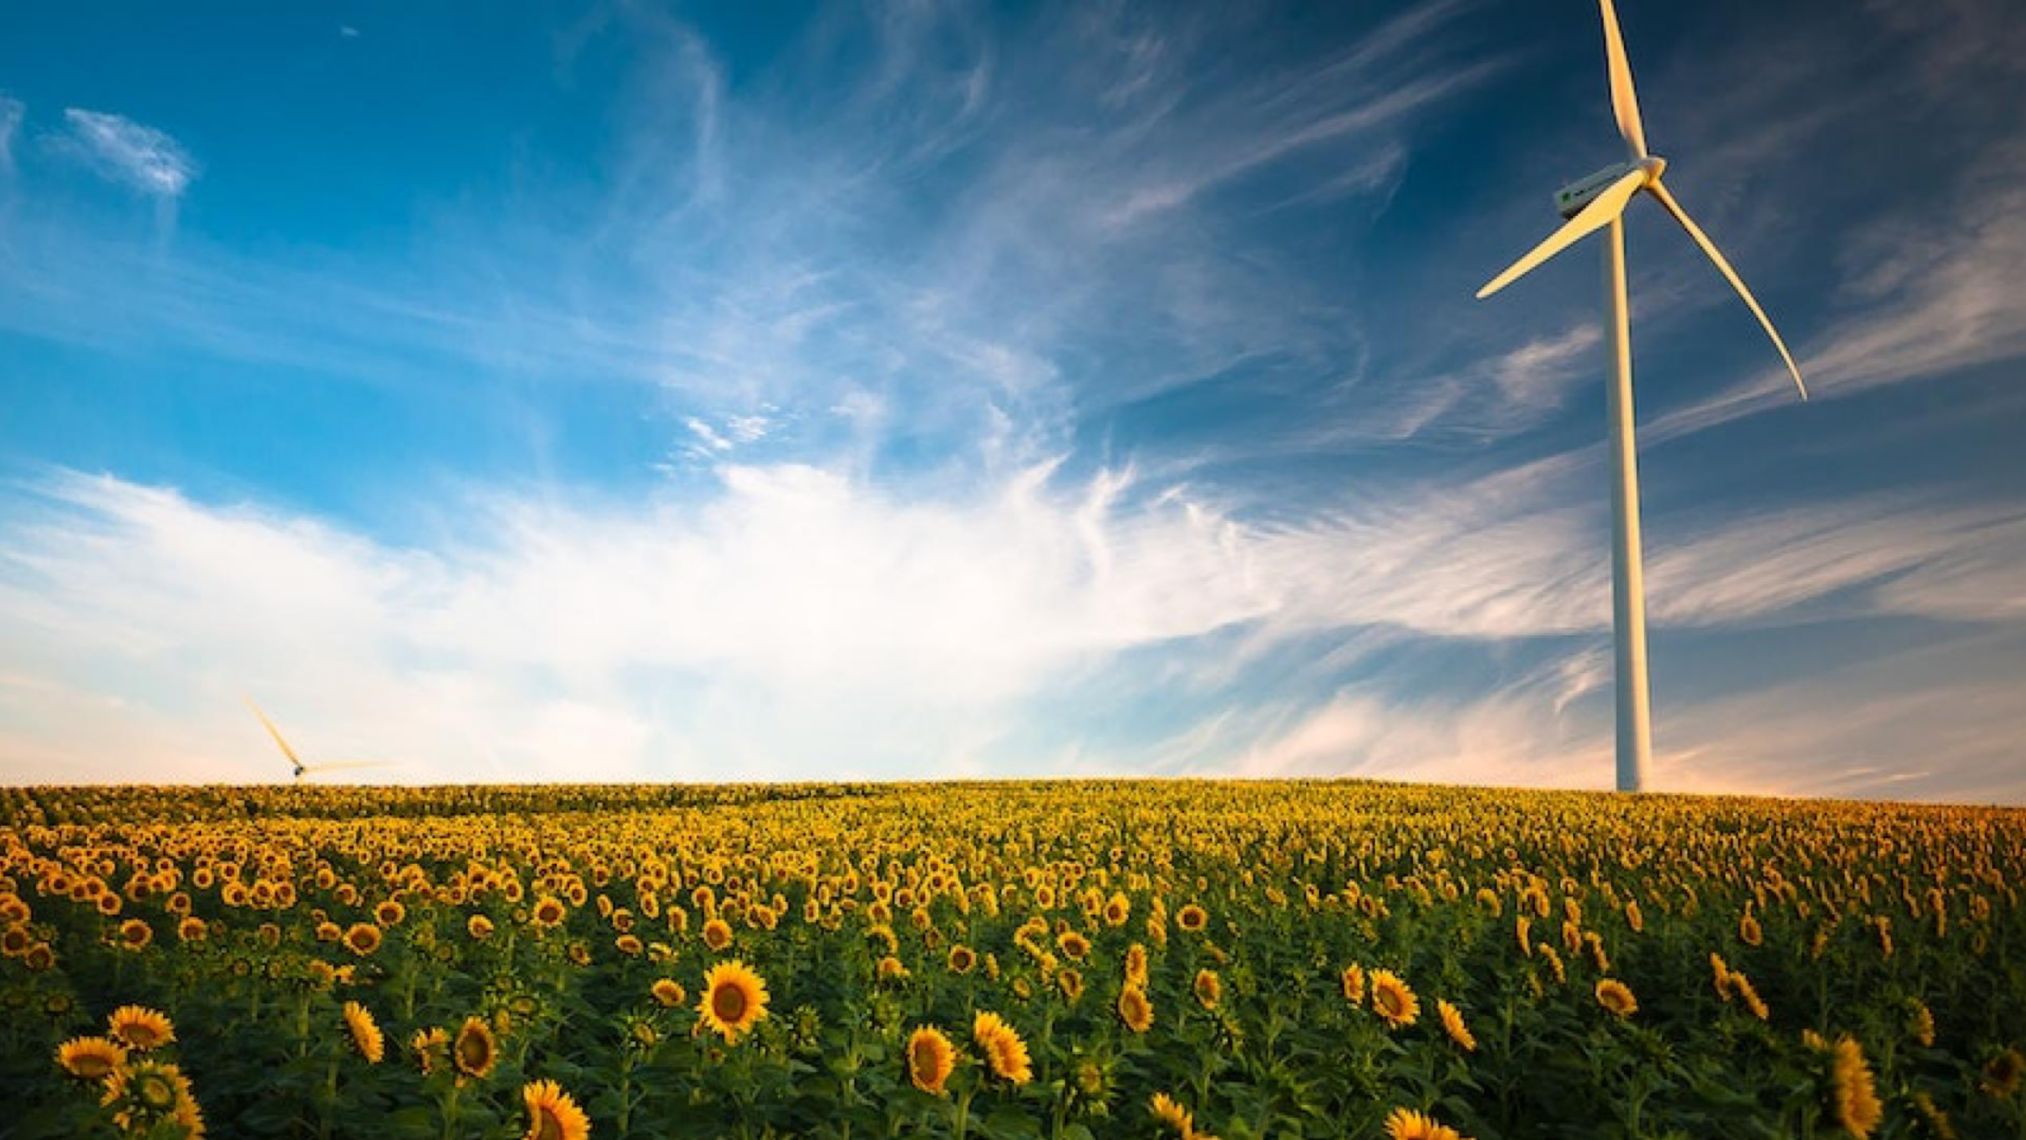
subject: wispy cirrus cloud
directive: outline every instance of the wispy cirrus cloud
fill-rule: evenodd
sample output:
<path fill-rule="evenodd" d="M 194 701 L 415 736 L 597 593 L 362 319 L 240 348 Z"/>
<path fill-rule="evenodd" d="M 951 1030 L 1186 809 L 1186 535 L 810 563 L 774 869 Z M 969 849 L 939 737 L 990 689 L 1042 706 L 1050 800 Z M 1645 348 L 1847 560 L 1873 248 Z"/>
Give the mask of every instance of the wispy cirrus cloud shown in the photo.
<path fill-rule="evenodd" d="M 73 150 L 101 175 L 147 195 L 169 199 L 179 198 L 199 173 L 198 163 L 176 139 L 161 130 L 114 113 L 68 108 L 64 111 L 65 133 L 62 137 Z"/>
<path fill-rule="evenodd" d="M 13 145 L 25 115 L 25 105 L 19 100 L 0 91 L 0 172 L 12 172 L 14 165 Z"/>

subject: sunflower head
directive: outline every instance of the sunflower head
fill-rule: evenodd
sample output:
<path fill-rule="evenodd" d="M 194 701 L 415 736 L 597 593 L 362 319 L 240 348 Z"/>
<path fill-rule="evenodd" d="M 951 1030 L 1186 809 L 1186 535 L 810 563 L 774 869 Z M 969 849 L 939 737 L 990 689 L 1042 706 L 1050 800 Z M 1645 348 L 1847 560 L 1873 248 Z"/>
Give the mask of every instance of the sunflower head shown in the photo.
<path fill-rule="evenodd" d="M 1988 1095 L 2002 1099 L 2011 1097 L 2017 1092 L 2026 1076 L 2026 1057 L 2017 1048 L 2009 1048 L 1994 1056 L 1982 1069 L 1982 1088 Z"/>
<path fill-rule="evenodd" d="M 441 1027 L 430 1027 L 423 1029 L 418 1029 L 410 1039 L 409 1046 L 424 1076 L 429 1076 L 448 1067 L 451 1042 L 448 1032 Z"/>
<path fill-rule="evenodd" d="M 361 922 L 353 925 L 344 931 L 343 941 L 347 948 L 355 954 L 363 957 L 375 953 L 383 943 L 383 933 L 377 925 Z"/>
<path fill-rule="evenodd" d="M 129 918 L 120 925 L 117 936 L 119 947 L 132 951 L 139 951 L 149 945 L 153 937 L 152 927 L 140 918 Z"/>
<path fill-rule="evenodd" d="M 1186 1138 L 1193 1136 L 1193 1114 L 1166 1093 L 1158 1092 L 1151 1097 L 1149 1104 L 1150 1113 L 1156 1121 L 1170 1129 L 1178 1136 Z"/>
<path fill-rule="evenodd" d="M 1134 985 L 1127 985 L 1122 989 L 1117 1002 L 1117 1013 L 1123 1023 L 1135 1033 L 1145 1033 L 1152 1025 L 1154 1013 L 1152 1003 L 1142 988 Z"/>
<path fill-rule="evenodd" d="M 462 1076 L 478 1079 L 488 1076 L 496 1063 L 498 1051 L 497 1040 L 491 1028 L 484 1019 L 474 1016 L 467 1018 L 456 1035 L 451 1051 L 456 1068 Z"/>
<path fill-rule="evenodd" d="M 543 928 L 553 928 L 560 925 L 567 915 L 565 904 L 558 899 L 550 896 L 543 896 L 537 900 L 531 912 L 531 921 L 536 925 Z"/>
<path fill-rule="evenodd" d="M 766 1016 L 769 996 L 763 979 L 740 961 L 732 960 L 716 964 L 705 976 L 699 1010 L 701 1025 L 722 1036 L 729 1045 Z"/>
<path fill-rule="evenodd" d="M 156 1010 L 136 1005 L 119 1007 L 108 1018 L 110 1036 L 135 1051 L 147 1052 L 175 1041 L 173 1025 L 167 1016 Z"/>
<path fill-rule="evenodd" d="M 1192 985 L 1192 992 L 1204 1009 L 1215 1009 L 1221 1001 L 1222 988 L 1220 976 L 1213 970 L 1205 968 L 1199 970 Z"/>
<path fill-rule="evenodd" d="M 1360 964 L 1352 963 L 1344 967 L 1340 977 L 1341 991 L 1345 999 L 1353 1005 L 1362 1005 L 1364 1000 L 1366 980 L 1365 972 Z"/>
<path fill-rule="evenodd" d="M 936 1096 L 946 1095 L 945 1084 L 954 1068 L 956 1055 L 953 1044 L 941 1030 L 930 1026 L 921 1026 L 912 1031 L 907 1043 L 907 1059 L 910 1082 L 918 1089 Z"/>
<path fill-rule="evenodd" d="M 1417 1111 L 1401 1107 L 1395 1109 L 1385 1120 L 1387 1140 L 1464 1140 L 1454 1128 L 1439 1123 L 1432 1117 Z"/>
<path fill-rule="evenodd" d="M 1015 1085 L 1027 1084 L 1032 1078 L 1031 1063 L 1028 1047 L 1017 1031 L 994 1012 L 979 1012 L 974 1019 L 973 1034 L 974 1040 L 994 1075 Z"/>
<path fill-rule="evenodd" d="M 680 983 L 668 978 L 656 979 L 650 988 L 651 995 L 658 1004 L 666 1008 L 674 1008 L 683 1005 L 686 1000 L 686 992 Z"/>
<path fill-rule="evenodd" d="M 1598 981 L 1595 987 L 1595 997 L 1600 1006 L 1619 1017 L 1626 1019 L 1638 1011 L 1638 1003 L 1631 990 L 1621 982 L 1614 979 L 1606 978 Z"/>
<path fill-rule="evenodd" d="M 553 1080 L 530 1082 L 523 1088 L 523 1098 L 529 1119 L 529 1127 L 522 1140 L 586 1140 L 590 1133 L 590 1124 L 586 1113 Z"/>
<path fill-rule="evenodd" d="M 343 1006 L 342 1015 L 350 1036 L 351 1043 L 369 1064 L 379 1064 L 384 1057 L 385 1046 L 383 1033 L 369 1010 L 359 1002 L 349 1001 Z"/>
<path fill-rule="evenodd" d="M 719 918 L 711 918 L 704 924 L 702 935 L 707 948 L 714 952 L 722 951 L 729 947 L 733 940 L 733 933 L 728 923 Z"/>
<path fill-rule="evenodd" d="M 1831 1114 L 1840 1126 L 1860 1140 L 1869 1136 L 1883 1120 L 1883 1106 L 1877 1094 L 1873 1075 L 1864 1056 L 1861 1044 L 1854 1038 L 1846 1035 L 1837 1040 L 1831 1050 L 1830 1095 Z"/>
<path fill-rule="evenodd" d="M 1386 970 L 1373 970 L 1370 975 L 1372 1009 L 1391 1029 L 1413 1025 L 1418 1018 L 1420 1007 L 1417 996 L 1409 985 L 1395 974 Z"/>
<path fill-rule="evenodd" d="M 150 1134 L 171 1123 L 181 1127 L 181 1135 L 194 1138 L 203 1135 L 202 1119 L 189 1082 L 176 1065 L 144 1060 L 127 1067 L 116 1068 L 107 1075 L 101 1105 L 110 1110 L 115 1123 L 127 1134 Z"/>
<path fill-rule="evenodd" d="M 1477 1047 L 1477 1041 L 1469 1029 L 1458 1007 L 1445 1000 L 1437 1000 L 1437 1012 L 1445 1032 L 1453 1042 L 1467 1052 L 1474 1052 Z"/>
<path fill-rule="evenodd" d="M 58 1047 L 56 1061 L 69 1075 L 80 1079 L 96 1081 L 105 1079 L 114 1071 L 127 1065 L 128 1051 L 115 1041 L 102 1036 L 72 1038 Z"/>

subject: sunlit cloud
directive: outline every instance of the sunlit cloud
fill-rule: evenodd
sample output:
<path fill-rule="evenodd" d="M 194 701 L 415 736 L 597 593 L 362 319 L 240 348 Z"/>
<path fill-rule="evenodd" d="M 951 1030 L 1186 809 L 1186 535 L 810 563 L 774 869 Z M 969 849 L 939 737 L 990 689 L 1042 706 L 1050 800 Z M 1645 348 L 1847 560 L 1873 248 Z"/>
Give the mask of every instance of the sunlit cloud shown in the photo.
<path fill-rule="evenodd" d="M 160 130 L 116 114 L 71 108 L 64 110 L 66 137 L 76 152 L 104 177 L 124 183 L 143 194 L 172 199 L 181 196 L 198 174 L 197 162 L 174 138 Z"/>

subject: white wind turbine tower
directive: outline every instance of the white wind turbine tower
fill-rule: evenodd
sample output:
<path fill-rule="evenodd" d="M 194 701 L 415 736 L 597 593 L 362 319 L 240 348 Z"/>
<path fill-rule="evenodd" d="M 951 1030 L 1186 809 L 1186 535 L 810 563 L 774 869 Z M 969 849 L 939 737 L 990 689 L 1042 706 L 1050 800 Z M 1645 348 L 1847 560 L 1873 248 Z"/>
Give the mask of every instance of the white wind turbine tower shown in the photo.
<path fill-rule="evenodd" d="M 336 770 L 381 767 L 388 766 L 382 762 L 349 760 L 339 761 L 325 761 L 312 764 L 305 764 L 294 749 L 284 738 L 273 723 L 251 697 L 247 695 L 246 702 L 292 766 L 294 780 L 299 783 L 306 774 Z"/>
<path fill-rule="evenodd" d="M 1628 161 L 1603 169 L 1558 191 L 1557 204 L 1566 224 L 1477 291 L 1479 300 L 1489 296 L 1596 229 L 1608 229 L 1604 250 L 1604 285 L 1611 373 L 1607 402 L 1611 428 L 1616 719 L 1616 787 L 1621 791 L 1641 791 L 1645 784 L 1651 748 L 1643 578 L 1622 214 L 1641 190 L 1651 195 L 1683 228 L 1729 282 L 1771 338 L 1805 401 L 1807 392 L 1795 362 L 1772 323 L 1730 264 L 1662 183 L 1666 160 L 1648 153 L 1632 79 L 1612 0 L 1600 0 L 1613 113 L 1628 151 Z"/>

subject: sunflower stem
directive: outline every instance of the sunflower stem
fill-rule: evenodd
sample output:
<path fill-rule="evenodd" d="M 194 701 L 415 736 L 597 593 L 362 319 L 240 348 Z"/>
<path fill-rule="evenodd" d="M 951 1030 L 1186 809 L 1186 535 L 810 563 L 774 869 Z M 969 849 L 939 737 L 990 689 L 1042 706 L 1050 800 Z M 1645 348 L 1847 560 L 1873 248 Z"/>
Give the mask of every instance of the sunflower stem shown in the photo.
<path fill-rule="evenodd" d="M 318 1134 L 319 1140 L 328 1140 L 331 1130 L 331 1123 L 335 1108 L 337 1075 L 339 1063 L 338 1057 L 334 1055 L 327 1066 L 322 1099 L 322 1109 L 319 1122 Z"/>
<path fill-rule="evenodd" d="M 965 1140 L 967 1133 L 969 1107 L 977 1089 L 973 1087 L 960 1094 L 956 1102 L 956 1109 L 953 1129 L 955 1140 Z"/>
<path fill-rule="evenodd" d="M 454 1140 L 455 1132 L 455 1124 L 458 1118 L 458 1103 L 460 1087 L 454 1080 L 449 1086 L 441 1102 L 443 1127 L 441 1135 L 442 1140 Z"/>

